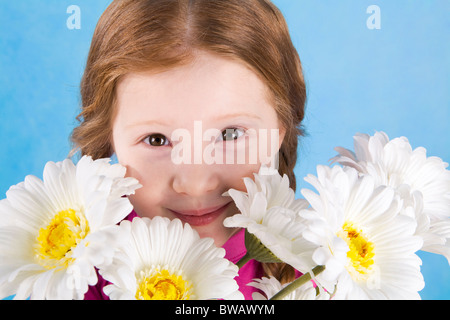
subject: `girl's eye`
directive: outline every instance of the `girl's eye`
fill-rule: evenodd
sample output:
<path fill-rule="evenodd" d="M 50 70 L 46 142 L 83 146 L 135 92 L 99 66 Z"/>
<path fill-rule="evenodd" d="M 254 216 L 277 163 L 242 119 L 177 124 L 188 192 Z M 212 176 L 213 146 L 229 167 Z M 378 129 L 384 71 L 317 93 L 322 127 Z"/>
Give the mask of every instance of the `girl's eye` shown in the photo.
<path fill-rule="evenodd" d="M 221 136 L 217 139 L 220 141 L 231 141 L 236 140 L 243 136 L 245 134 L 245 130 L 240 128 L 227 128 L 226 130 L 222 131 Z"/>
<path fill-rule="evenodd" d="M 158 147 L 167 146 L 170 144 L 169 141 L 164 135 L 160 134 L 153 134 L 145 138 L 144 142 L 149 145 L 154 147 Z"/>

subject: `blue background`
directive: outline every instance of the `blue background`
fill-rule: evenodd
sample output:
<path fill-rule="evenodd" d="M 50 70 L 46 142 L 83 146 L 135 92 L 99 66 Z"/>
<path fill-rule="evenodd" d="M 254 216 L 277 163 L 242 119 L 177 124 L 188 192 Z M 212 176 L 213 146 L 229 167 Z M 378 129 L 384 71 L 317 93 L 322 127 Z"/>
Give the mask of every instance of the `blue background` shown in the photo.
<path fill-rule="evenodd" d="M 450 1 L 446 0 L 313 0 L 304 1 L 274 0 L 285 16 L 295 45 L 301 57 L 308 89 L 307 113 L 304 124 L 309 135 L 301 140 L 297 170 L 299 189 L 308 186 L 302 179 L 307 173 L 315 173 L 316 164 L 328 164 L 328 159 L 335 155 L 334 146 L 353 148 L 353 135 L 357 132 L 372 134 L 376 131 L 384 131 L 392 138 L 400 136 L 408 137 L 413 147 L 425 146 L 430 156 L 438 156 L 448 162 L 450 158 L 449 112 L 450 108 Z M 75 125 L 80 103 L 79 86 L 94 29 L 98 19 L 111 0 L 17 0 L 19 1 L 0 1 L 0 199 L 4 196 L 9 187 L 22 181 L 30 173 L 40 177 L 46 161 L 62 161 L 70 150 L 69 135 Z M 421 294 L 423 299 L 450 299 L 450 270 L 446 259 L 438 255 L 420 252 L 426 285 Z M 69 30 L 65 24 L 70 15 L 65 11 L 73 3 L 81 8 L 81 30 Z M 365 12 L 373 3 L 381 8 L 381 29 L 368 30 L 366 22 L 371 14 Z"/>

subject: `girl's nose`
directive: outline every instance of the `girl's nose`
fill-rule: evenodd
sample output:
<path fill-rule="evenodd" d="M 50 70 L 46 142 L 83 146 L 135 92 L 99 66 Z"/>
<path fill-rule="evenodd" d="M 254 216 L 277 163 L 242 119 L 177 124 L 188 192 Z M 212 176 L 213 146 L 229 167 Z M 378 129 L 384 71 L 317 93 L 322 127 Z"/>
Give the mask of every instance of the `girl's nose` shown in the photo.
<path fill-rule="evenodd" d="M 183 164 L 177 166 L 177 170 L 174 174 L 172 185 L 174 191 L 181 194 L 198 197 L 212 192 L 218 189 L 220 182 L 218 173 L 214 170 L 214 166 L 202 164 L 203 165 L 193 164 Z"/>

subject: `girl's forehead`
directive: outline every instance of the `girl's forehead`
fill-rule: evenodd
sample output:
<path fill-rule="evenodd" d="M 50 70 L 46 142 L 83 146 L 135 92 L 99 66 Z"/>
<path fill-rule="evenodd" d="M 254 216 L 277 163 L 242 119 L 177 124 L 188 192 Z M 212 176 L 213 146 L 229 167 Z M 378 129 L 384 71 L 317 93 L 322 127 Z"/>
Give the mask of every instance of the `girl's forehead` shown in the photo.
<path fill-rule="evenodd" d="M 227 59 L 216 55 L 205 53 L 198 53 L 193 60 L 189 63 L 173 67 L 169 69 L 157 72 L 150 71 L 144 72 L 136 72 L 125 75 L 119 84 L 119 92 L 130 90 L 143 89 L 148 89 L 152 86 L 159 90 L 164 89 L 169 90 L 178 89 L 182 90 L 191 89 L 199 89 L 204 91 L 204 94 L 206 90 L 217 92 L 228 90 L 228 94 L 247 92 L 246 97 L 250 94 L 249 90 L 262 91 L 267 90 L 264 83 L 255 72 L 254 72 L 243 63 L 238 60 Z"/>
<path fill-rule="evenodd" d="M 218 119 L 241 114 L 252 115 L 256 118 L 261 118 L 268 107 L 273 115 L 274 111 L 267 98 L 267 88 L 257 75 L 243 64 L 238 62 L 211 55 L 207 55 L 197 58 L 194 63 L 178 67 L 159 73 L 136 73 L 128 74 L 120 83 L 117 89 L 118 115 L 132 119 L 158 115 L 172 118 L 183 117 L 187 120 L 191 115 L 213 119 Z"/>

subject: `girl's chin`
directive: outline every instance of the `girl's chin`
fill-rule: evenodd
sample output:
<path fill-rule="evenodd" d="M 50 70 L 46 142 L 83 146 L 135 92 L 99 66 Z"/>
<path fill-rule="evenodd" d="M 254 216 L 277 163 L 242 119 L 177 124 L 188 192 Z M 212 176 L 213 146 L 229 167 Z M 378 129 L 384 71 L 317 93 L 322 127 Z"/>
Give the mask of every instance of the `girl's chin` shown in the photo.
<path fill-rule="evenodd" d="M 236 233 L 240 229 L 230 228 L 225 228 L 223 225 L 223 219 L 221 225 L 211 226 L 213 225 L 205 226 L 201 226 L 193 227 L 199 234 L 201 238 L 213 238 L 216 247 L 222 247 L 228 240 L 232 235 Z"/>

